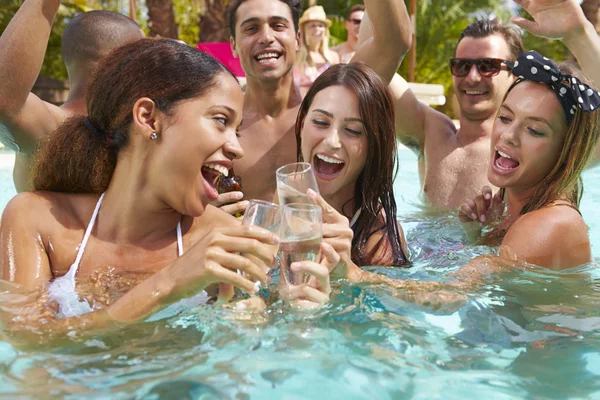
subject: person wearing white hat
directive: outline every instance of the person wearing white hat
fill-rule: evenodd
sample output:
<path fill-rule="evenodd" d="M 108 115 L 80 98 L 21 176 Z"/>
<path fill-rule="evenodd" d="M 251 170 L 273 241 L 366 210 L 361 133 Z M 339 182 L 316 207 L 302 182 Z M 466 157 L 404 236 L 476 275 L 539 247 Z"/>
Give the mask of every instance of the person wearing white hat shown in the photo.
<path fill-rule="evenodd" d="M 340 62 L 339 55 L 335 52 L 329 49 L 329 28 L 331 24 L 331 20 L 327 19 L 325 11 L 322 6 L 313 6 L 306 9 L 299 21 L 299 27 L 301 43 L 301 47 L 294 70 L 294 75 L 296 80 L 301 87 L 301 91 L 310 87 L 317 77 L 329 67 Z"/>

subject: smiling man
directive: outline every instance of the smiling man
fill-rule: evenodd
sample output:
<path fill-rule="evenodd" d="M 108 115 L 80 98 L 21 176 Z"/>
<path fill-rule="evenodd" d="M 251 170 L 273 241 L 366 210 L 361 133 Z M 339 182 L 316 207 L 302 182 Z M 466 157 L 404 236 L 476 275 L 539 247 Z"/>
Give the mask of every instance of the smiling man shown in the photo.
<path fill-rule="evenodd" d="M 454 87 L 460 109 L 460 129 L 457 129 L 449 117 L 419 102 L 401 77 L 395 76 L 390 86 L 396 100 L 396 132 L 399 139 L 419 155 L 419 171 L 423 193 L 427 204 L 437 209 L 455 209 L 466 200 L 480 193 L 482 187 L 489 184 L 487 177 L 490 149 L 490 136 L 495 117 L 504 95 L 514 79 L 511 73 L 510 66 L 524 49 L 520 35 L 513 29 L 496 21 L 482 20 L 470 25 L 462 32 L 453 58 L 450 63 Z"/>
<path fill-rule="evenodd" d="M 293 77 L 293 67 L 299 47 L 298 24 L 301 0 L 236 0 L 230 3 L 229 16 L 232 49 L 235 56 L 239 57 L 247 79 L 244 107 L 243 124 L 240 131 L 240 141 L 245 153 L 244 157 L 235 163 L 235 172 L 242 176 L 245 199 L 272 199 L 276 188 L 275 172 L 278 167 L 296 161 L 296 144 L 294 126 L 302 98 L 298 86 Z M 361 45 L 352 61 L 363 61 L 372 68 L 385 82 L 389 82 L 399 65 L 410 44 L 411 36 L 411 26 L 404 0 L 364 0 L 373 25 L 374 34 Z M 227 209 L 231 213 L 237 210 Z"/>

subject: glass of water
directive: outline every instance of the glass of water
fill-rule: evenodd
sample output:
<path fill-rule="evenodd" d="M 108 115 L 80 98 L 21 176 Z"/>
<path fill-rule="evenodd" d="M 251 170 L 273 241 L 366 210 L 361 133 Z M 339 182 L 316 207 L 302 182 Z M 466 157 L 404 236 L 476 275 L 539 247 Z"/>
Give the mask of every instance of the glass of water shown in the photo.
<path fill-rule="evenodd" d="M 270 202 L 259 200 L 251 200 L 246 210 L 242 221 L 242 225 L 253 226 L 257 226 L 265 229 L 275 234 L 279 234 L 281 222 L 281 207 L 278 205 Z M 278 250 L 278 245 L 271 246 L 274 255 L 276 255 Z M 271 269 L 276 268 L 276 261 L 274 265 L 270 266 Z"/>
<path fill-rule="evenodd" d="M 303 162 L 299 163 L 288 164 L 277 169 L 276 174 L 277 187 L 279 202 L 282 206 L 291 203 L 311 203 L 306 193 L 308 189 L 313 189 L 317 194 L 319 192 L 315 176 L 311 164 Z"/>
<path fill-rule="evenodd" d="M 320 207 L 312 204 L 297 203 L 283 205 L 280 235 L 279 254 L 281 271 L 284 277 L 289 284 L 299 285 L 308 282 L 311 276 L 302 272 L 293 272 L 290 267 L 292 263 L 300 261 L 307 261 L 320 262 L 320 247 L 322 240 L 322 216 Z"/>

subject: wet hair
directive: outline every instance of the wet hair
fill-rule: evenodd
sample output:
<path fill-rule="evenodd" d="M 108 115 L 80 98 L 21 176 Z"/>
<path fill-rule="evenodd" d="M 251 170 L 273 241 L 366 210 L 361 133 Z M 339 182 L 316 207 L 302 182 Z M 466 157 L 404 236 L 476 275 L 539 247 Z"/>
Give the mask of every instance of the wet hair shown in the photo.
<path fill-rule="evenodd" d="M 483 38 L 493 35 L 498 34 L 502 35 L 508 45 L 510 53 L 510 59 L 507 61 L 515 61 L 520 54 L 525 51 L 521 36 L 515 29 L 507 25 L 496 19 L 491 20 L 486 19 L 475 21 L 469 25 L 461 32 L 457 47 L 461 40 L 466 37 Z"/>
<path fill-rule="evenodd" d="M 361 4 L 356 4 L 350 8 L 346 16 L 346 20 L 350 20 L 351 15 L 355 12 L 361 11 L 364 12 L 365 10 L 365 6 Z"/>
<path fill-rule="evenodd" d="M 593 156 L 598 138 L 600 126 L 600 115 L 597 111 L 585 112 L 578 108 L 572 120 L 568 125 L 561 152 L 554 166 L 547 176 L 540 182 L 532 197 L 521 211 L 521 215 L 545 207 L 552 201 L 563 199 L 578 207 L 583 193 L 583 182 L 581 176 L 584 169 Z M 590 85 L 591 81 L 573 62 L 566 62 L 559 65 L 560 72 L 577 77 L 584 83 Z M 503 104 L 511 90 L 525 80 L 520 79 L 514 82 L 503 99 Z M 549 85 L 547 90 L 553 90 Z M 565 111 L 561 108 L 561 113 Z"/>
<path fill-rule="evenodd" d="M 230 2 L 228 9 L 228 22 L 231 36 L 235 39 L 235 29 L 237 21 L 236 16 L 237 11 L 240 6 L 245 0 L 234 0 Z M 301 0 L 279 0 L 287 5 L 290 9 L 295 30 L 295 32 L 298 32 L 298 27 L 300 15 L 302 11 L 302 4 Z"/>
<path fill-rule="evenodd" d="M 364 124 L 364 130 L 368 144 L 366 163 L 357 180 L 353 200 L 353 209 L 343 213 L 349 218 L 359 209 L 363 210 L 354 227 L 354 237 L 352 243 L 352 260 L 358 265 L 372 265 L 377 262 L 376 256 L 381 247 L 390 245 L 392 252 L 392 265 L 408 265 L 408 260 L 402 249 L 401 240 L 397 219 L 396 203 L 393 188 L 393 182 L 396 172 L 396 142 L 394 120 L 394 103 L 387 87 L 373 70 L 363 63 L 353 63 L 349 64 L 335 64 L 318 77 L 308 91 L 301 105 L 295 127 L 298 160 L 302 160 L 301 143 L 302 126 L 314 98 L 320 91 L 333 86 L 342 86 L 354 92 L 358 100 L 360 117 Z M 368 240 L 375 232 L 383 232 L 382 238 L 371 251 L 367 251 L 366 246 Z M 386 217 L 383 225 L 377 223 L 381 215 Z"/>
<path fill-rule="evenodd" d="M 202 96 L 217 85 L 219 76 L 225 74 L 234 75 L 211 56 L 171 39 L 145 38 L 118 48 L 101 61 L 88 87 L 87 102 L 88 117 L 79 116 L 69 119 L 43 141 L 36 158 L 33 169 L 33 182 L 35 190 L 43 190 L 74 193 L 103 193 L 108 186 L 115 168 L 119 151 L 127 145 L 130 128 L 133 120 L 132 109 L 137 100 L 144 97 L 152 99 L 160 111 L 169 115 L 180 102 Z"/>
<path fill-rule="evenodd" d="M 62 54 L 64 61 L 67 66 L 78 63 L 95 62 L 114 49 L 132 41 L 141 39 L 143 35 L 140 27 L 136 22 L 121 14 L 114 12 L 101 10 L 82 13 L 74 17 L 65 28 L 62 38 Z"/>

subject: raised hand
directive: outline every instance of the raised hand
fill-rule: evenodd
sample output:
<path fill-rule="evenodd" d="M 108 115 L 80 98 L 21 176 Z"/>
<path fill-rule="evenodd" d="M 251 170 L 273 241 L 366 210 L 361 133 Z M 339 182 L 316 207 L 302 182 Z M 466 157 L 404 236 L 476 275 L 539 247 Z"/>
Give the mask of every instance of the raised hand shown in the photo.
<path fill-rule="evenodd" d="M 504 209 L 504 203 L 499 192 L 494 195 L 492 193 L 492 189 L 488 186 L 484 186 L 480 195 L 475 196 L 475 198 L 468 200 L 459 207 L 458 214 L 459 221 L 462 223 L 477 222 L 486 223 L 494 220 L 500 217 Z"/>
<path fill-rule="evenodd" d="M 348 219 L 341 214 L 325 201 L 321 195 L 312 190 L 308 190 L 307 195 L 311 201 L 322 209 L 323 235 L 323 241 L 333 247 L 340 256 L 340 262 L 331 268 L 331 275 L 332 279 L 344 279 L 357 280 L 360 273 L 360 268 L 353 263 L 351 259 L 351 255 L 353 232 L 349 225 Z"/>
<path fill-rule="evenodd" d="M 510 21 L 535 35 L 555 39 L 561 39 L 570 36 L 576 35 L 583 32 L 585 24 L 587 20 L 584 15 L 581 7 L 576 0 L 515 0 L 516 3 L 523 8 L 533 17 L 534 22 L 521 17 L 512 17 Z"/>

